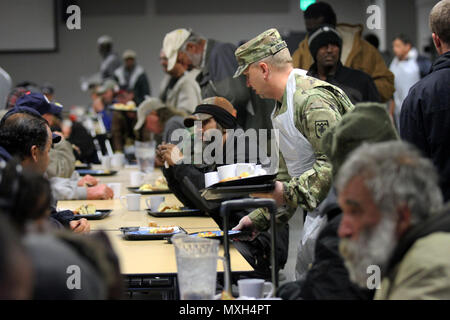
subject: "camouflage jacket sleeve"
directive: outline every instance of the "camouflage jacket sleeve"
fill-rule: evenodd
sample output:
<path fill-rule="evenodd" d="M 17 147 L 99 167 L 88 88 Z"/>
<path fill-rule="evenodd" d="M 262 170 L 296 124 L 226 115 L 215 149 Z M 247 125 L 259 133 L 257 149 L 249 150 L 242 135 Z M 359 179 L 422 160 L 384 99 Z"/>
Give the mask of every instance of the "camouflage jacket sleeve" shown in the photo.
<path fill-rule="evenodd" d="M 259 231 L 263 231 L 267 230 L 270 226 L 270 214 L 266 208 L 258 208 L 250 213 L 248 216 L 251 220 L 255 228 Z M 277 223 L 285 223 L 289 221 L 289 220 L 295 212 L 295 209 L 282 207 L 277 210 L 276 219 Z M 278 181 L 289 181 L 291 178 L 288 173 L 284 158 L 280 151 L 279 158 L 279 166 L 277 178 Z"/>
<path fill-rule="evenodd" d="M 312 168 L 308 170 L 298 177 L 294 177 L 289 181 L 284 183 L 285 195 L 284 193 L 285 200 L 288 206 L 294 208 L 299 205 L 307 211 L 311 211 L 315 209 L 326 196 L 331 185 L 332 175 L 332 170 L 330 162 L 322 150 L 320 141 L 326 129 L 339 121 L 342 117 L 335 100 L 327 90 L 322 88 L 315 88 L 308 91 L 308 95 L 298 91 L 294 96 L 294 120 L 297 128 L 311 144 L 315 154 L 316 160 Z"/>

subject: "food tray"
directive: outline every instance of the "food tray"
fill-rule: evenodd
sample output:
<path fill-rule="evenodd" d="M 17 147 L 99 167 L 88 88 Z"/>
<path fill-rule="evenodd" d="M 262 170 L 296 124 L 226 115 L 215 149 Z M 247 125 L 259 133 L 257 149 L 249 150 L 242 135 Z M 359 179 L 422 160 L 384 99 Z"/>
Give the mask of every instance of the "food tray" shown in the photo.
<path fill-rule="evenodd" d="M 276 178 L 277 174 L 272 174 L 270 175 L 266 175 L 252 176 L 223 182 L 219 182 L 208 187 L 207 189 L 213 189 L 221 187 L 228 187 L 241 186 L 252 185 L 267 184 L 267 183 L 272 181 Z"/>
<path fill-rule="evenodd" d="M 74 215 L 74 219 L 78 220 L 82 218 L 84 218 L 88 220 L 100 220 L 105 218 L 108 217 L 112 210 L 108 209 L 97 209 L 95 213 L 96 214 L 78 214 Z"/>
<path fill-rule="evenodd" d="M 76 171 L 82 176 L 86 175 L 97 176 L 111 176 L 116 174 L 118 172 L 114 170 L 100 170 L 82 169 L 77 169 Z"/>
<path fill-rule="evenodd" d="M 203 190 L 201 195 L 204 199 L 209 200 L 217 200 L 232 199 L 248 197 L 253 193 L 267 193 L 273 191 L 275 186 L 274 182 L 264 184 L 256 185 L 232 186 L 209 188 Z"/>
<path fill-rule="evenodd" d="M 171 237 L 176 234 L 183 233 L 188 233 L 184 229 L 178 226 L 169 226 L 175 230 L 171 233 L 160 233 L 154 234 L 149 232 L 151 229 L 166 228 L 162 226 L 163 227 L 125 227 L 118 229 L 123 232 L 123 238 L 126 240 L 163 240 Z"/>
<path fill-rule="evenodd" d="M 204 236 L 203 238 L 212 239 L 217 239 L 222 241 L 224 237 L 223 232 L 224 231 L 219 230 L 215 230 L 213 231 L 205 231 L 193 233 L 189 234 L 189 236 L 195 237 L 199 237 L 201 233 L 202 234 L 209 233 L 212 235 L 208 236 Z M 252 233 L 248 231 L 234 230 L 229 230 L 228 233 L 230 239 L 234 239 L 245 238 L 247 237 Z"/>
<path fill-rule="evenodd" d="M 147 213 L 152 216 L 157 217 L 179 217 L 200 216 L 204 216 L 204 214 L 201 210 L 197 209 L 192 209 L 184 207 L 181 208 L 182 211 L 168 211 L 162 212 L 156 211 L 151 211 L 150 209 L 146 209 Z"/>
<path fill-rule="evenodd" d="M 91 164 L 87 163 L 82 163 L 80 164 L 76 164 L 75 166 L 75 170 L 91 169 Z"/>
<path fill-rule="evenodd" d="M 127 187 L 128 190 L 134 192 L 134 193 L 138 193 L 144 195 L 164 194 L 173 193 L 170 189 L 156 189 L 149 191 L 151 190 L 143 191 L 138 189 L 141 187 Z"/>

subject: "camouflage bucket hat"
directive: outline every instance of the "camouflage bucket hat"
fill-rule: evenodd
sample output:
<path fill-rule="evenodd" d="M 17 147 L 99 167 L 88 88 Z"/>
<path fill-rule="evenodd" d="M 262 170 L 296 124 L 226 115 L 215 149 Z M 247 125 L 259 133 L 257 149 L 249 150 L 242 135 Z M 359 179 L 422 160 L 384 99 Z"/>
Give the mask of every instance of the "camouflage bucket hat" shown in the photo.
<path fill-rule="evenodd" d="M 287 48 L 287 44 L 281 37 L 277 29 L 273 28 L 264 32 L 242 45 L 235 51 L 235 55 L 238 63 L 238 68 L 234 74 L 234 78 L 239 76 L 247 69 L 249 65 L 262 59 L 275 54 L 285 48 Z"/>

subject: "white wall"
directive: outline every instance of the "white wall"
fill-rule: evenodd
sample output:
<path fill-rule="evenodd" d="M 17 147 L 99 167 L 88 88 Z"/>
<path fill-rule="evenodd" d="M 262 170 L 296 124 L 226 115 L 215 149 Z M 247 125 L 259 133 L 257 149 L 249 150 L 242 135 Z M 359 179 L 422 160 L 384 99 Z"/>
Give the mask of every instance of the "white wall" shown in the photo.
<path fill-rule="evenodd" d="M 155 15 L 155 0 L 147 0 L 147 9 L 145 14 L 139 15 L 95 15 L 83 16 L 83 8 L 81 8 L 81 30 L 68 30 L 64 24 L 60 23 L 58 28 L 59 48 L 58 52 L 52 53 L 34 53 L 0 54 L 0 65 L 9 72 L 15 83 L 25 80 L 41 83 L 48 81 L 55 85 L 57 99 L 67 107 L 73 105 L 85 105 L 89 102 L 88 95 L 80 90 L 80 77 L 97 72 L 100 61 L 96 46 L 96 41 L 99 36 L 106 33 L 112 36 L 116 45 L 116 51 L 120 53 L 129 48 L 134 49 L 138 55 L 138 62 L 144 66 L 150 79 L 153 94 L 157 94 L 159 90 L 159 83 L 163 76 L 159 63 L 159 53 L 162 41 L 166 33 L 176 28 L 183 27 L 190 27 L 208 37 L 223 41 L 235 43 L 241 40 L 250 38 L 271 27 L 277 27 L 282 33 L 289 30 L 304 31 L 303 15 L 299 8 L 299 0 L 289 0 L 289 11 L 285 13 L 271 14 L 255 14 L 247 13 L 241 14 Z M 337 13 L 338 22 L 357 23 L 365 24 L 366 16 L 366 9 L 364 0 L 328 0 Z M 212 7 L 219 0 L 211 0 Z M 0 20 L 0 28 L 5 27 Z"/>

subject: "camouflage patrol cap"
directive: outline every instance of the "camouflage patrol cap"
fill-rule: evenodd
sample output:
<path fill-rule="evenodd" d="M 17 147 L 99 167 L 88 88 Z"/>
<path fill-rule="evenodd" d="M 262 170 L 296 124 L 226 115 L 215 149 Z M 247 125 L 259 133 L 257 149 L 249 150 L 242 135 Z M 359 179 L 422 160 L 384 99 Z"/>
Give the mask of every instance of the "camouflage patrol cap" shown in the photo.
<path fill-rule="evenodd" d="M 249 65 L 262 59 L 275 54 L 285 48 L 287 48 L 287 44 L 281 37 L 277 29 L 273 28 L 264 32 L 240 46 L 235 52 L 235 55 L 238 62 L 238 68 L 234 75 L 235 78 L 239 76 L 246 70 Z"/>

